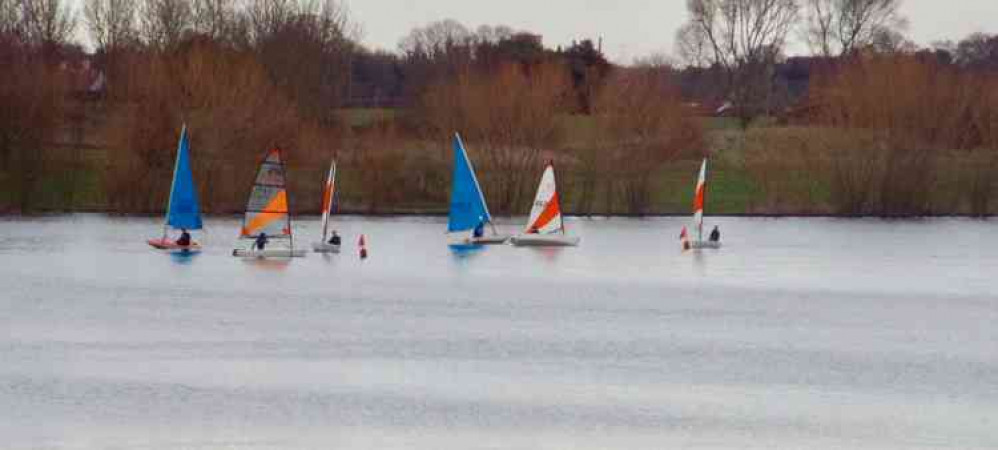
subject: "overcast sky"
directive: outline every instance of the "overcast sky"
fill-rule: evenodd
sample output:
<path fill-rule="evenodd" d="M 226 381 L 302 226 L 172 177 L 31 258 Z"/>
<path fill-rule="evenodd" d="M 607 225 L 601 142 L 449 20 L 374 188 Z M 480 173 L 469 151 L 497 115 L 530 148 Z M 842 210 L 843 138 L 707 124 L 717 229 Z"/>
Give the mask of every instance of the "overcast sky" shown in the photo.
<path fill-rule="evenodd" d="M 446 18 L 453 18 L 473 29 L 480 25 L 509 25 L 515 29 L 534 32 L 543 36 L 545 45 L 552 47 L 569 44 L 574 39 L 603 37 L 605 50 L 613 60 L 624 63 L 631 62 L 634 58 L 655 53 L 673 53 L 673 34 L 685 19 L 685 0 L 345 0 L 356 21 L 362 25 L 364 42 L 370 46 L 395 51 L 398 42 L 411 28 Z M 908 35 L 918 43 L 924 45 L 943 39 L 957 40 L 972 32 L 998 33 L 998 0 L 903 0 L 903 13 L 910 22 Z"/>

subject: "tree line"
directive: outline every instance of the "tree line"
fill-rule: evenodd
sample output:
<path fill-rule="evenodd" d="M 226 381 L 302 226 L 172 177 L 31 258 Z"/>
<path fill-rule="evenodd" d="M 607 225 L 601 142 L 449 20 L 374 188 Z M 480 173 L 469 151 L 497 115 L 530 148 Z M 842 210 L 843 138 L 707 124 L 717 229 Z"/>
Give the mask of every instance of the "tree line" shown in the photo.
<path fill-rule="evenodd" d="M 360 43 L 360 26 L 338 0 L 87 0 L 75 11 L 67 0 L 0 0 L 0 62 L 15 69 L 0 87 L 0 185 L 5 186 L 2 209 L 27 211 L 53 190 L 65 193 L 63 207 L 74 208 L 81 183 L 96 194 L 103 209 L 126 212 L 154 212 L 163 206 L 179 124 L 188 123 L 196 150 L 195 167 L 208 211 L 238 211 L 259 153 L 272 144 L 286 147 L 292 169 L 299 168 L 302 210 L 319 194 L 309 169 L 335 155 L 350 165 L 359 194 L 347 200 L 357 209 L 376 211 L 445 204 L 449 166 L 448 136 L 462 131 L 479 166 L 489 199 L 499 213 L 520 212 L 532 188 L 534 169 L 545 159 L 557 159 L 573 192 L 570 203 L 577 212 L 654 212 L 657 175 L 664 164 L 717 150 L 694 105 L 724 105 L 749 137 L 752 127 L 779 121 L 829 138 L 761 144 L 744 158 L 762 191 L 780 191 L 766 181 L 776 165 L 764 156 L 775 149 L 785 156 L 810 148 L 805 158 L 783 158 L 821 175 L 832 193 L 828 208 L 840 212 L 887 214 L 937 212 L 920 180 L 939 178 L 938 162 L 955 151 L 971 152 L 977 163 L 964 210 L 988 213 L 994 159 L 995 98 L 985 93 L 998 70 L 998 36 L 983 34 L 921 48 L 906 38 L 900 0 L 688 0 L 688 21 L 676 33 L 676 58 L 648 57 L 627 66 L 610 63 L 596 43 L 585 39 L 550 49 L 538 35 L 504 26 L 469 27 L 444 19 L 408 31 L 394 51 L 370 50 Z M 786 57 L 786 47 L 795 38 L 807 44 L 811 56 Z M 83 30 L 94 47 L 91 54 L 75 39 Z M 819 133 L 823 129 L 849 130 L 845 133 Z"/>

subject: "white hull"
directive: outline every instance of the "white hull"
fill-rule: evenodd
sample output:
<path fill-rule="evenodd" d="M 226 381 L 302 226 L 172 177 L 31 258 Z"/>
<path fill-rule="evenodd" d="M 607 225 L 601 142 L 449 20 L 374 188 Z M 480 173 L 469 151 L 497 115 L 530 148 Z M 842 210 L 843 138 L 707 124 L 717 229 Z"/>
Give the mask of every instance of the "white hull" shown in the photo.
<path fill-rule="evenodd" d="M 520 247 L 573 247 L 578 245 L 581 239 L 578 237 L 551 234 L 547 235 L 533 234 L 525 234 L 512 237 L 509 241 L 514 245 Z"/>
<path fill-rule="evenodd" d="M 318 242 L 313 242 L 312 247 L 313 251 L 319 253 L 340 253 L 341 245 L 337 245 L 333 244 Z"/>
<path fill-rule="evenodd" d="M 466 237 L 456 242 L 456 244 L 463 245 L 502 245 L 509 241 L 511 237 L 508 235 L 495 235 L 491 236 L 485 236 L 477 238 L 473 237 Z"/>
<path fill-rule="evenodd" d="M 722 244 L 718 241 L 691 241 L 691 249 L 720 249 Z"/>
<path fill-rule="evenodd" d="M 303 257 L 306 255 L 307 251 L 303 249 L 297 249 L 276 248 L 263 250 L 251 249 L 233 249 L 233 256 L 244 258 L 282 258 Z"/>

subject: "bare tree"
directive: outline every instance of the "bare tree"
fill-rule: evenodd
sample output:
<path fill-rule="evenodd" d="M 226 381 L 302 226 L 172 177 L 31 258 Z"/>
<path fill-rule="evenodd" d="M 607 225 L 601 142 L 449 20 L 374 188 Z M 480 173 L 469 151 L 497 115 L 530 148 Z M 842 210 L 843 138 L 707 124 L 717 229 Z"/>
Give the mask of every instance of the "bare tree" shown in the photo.
<path fill-rule="evenodd" d="M 770 85 L 772 68 L 777 59 L 781 57 L 789 33 L 798 20 L 800 7 L 797 0 L 687 0 L 687 8 L 690 16 L 688 24 L 681 29 L 677 41 L 687 48 L 687 53 L 698 47 L 705 49 L 703 59 L 724 69 L 728 76 L 727 91 L 745 125 L 765 107 L 765 101 Z"/>
<path fill-rule="evenodd" d="M 228 37 L 233 30 L 235 24 L 236 14 L 236 6 L 234 0 L 192 0 L 191 5 L 194 29 L 200 34 L 208 36 L 214 39 L 218 39 Z"/>
<path fill-rule="evenodd" d="M 16 33 L 20 30 L 21 24 L 19 2 L 19 0 L 0 0 L 0 35 L 11 35 Z"/>
<path fill-rule="evenodd" d="M 97 47 L 107 51 L 111 51 L 129 43 L 135 38 L 136 30 L 135 24 L 136 20 L 136 3 L 131 0 L 86 0 L 83 11 L 87 27 Z"/>
<path fill-rule="evenodd" d="M 808 44 L 814 53 L 827 57 L 847 55 L 860 48 L 873 45 L 878 37 L 885 29 L 892 30 L 903 27 L 904 23 L 898 12 L 902 0 L 807 0 L 807 22 L 804 32 Z"/>
<path fill-rule="evenodd" d="M 424 27 L 414 28 L 399 44 L 400 51 L 408 56 L 419 56 L 434 59 L 446 56 L 453 49 L 467 44 L 472 38 L 472 34 L 465 26 L 453 19 L 448 19 L 432 23 Z"/>
<path fill-rule="evenodd" d="M 41 46 L 49 51 L 70 42 L 77 25 L 77 14 L 67 3 L 60 0 L 19 0 L 22 26 L 21 30 L 28 41 L 34 45 Z"/>
<path fill-rule="evenodd" d="M 188 0 L 142 0 L 139 11 L 140 19 L 140 33 L 142 37 L 148 44 L 161 48 L 168 48 L 174 46 L 180 42 L 188 31 L 192 29 L 193 19 L 191 5 Z"/>

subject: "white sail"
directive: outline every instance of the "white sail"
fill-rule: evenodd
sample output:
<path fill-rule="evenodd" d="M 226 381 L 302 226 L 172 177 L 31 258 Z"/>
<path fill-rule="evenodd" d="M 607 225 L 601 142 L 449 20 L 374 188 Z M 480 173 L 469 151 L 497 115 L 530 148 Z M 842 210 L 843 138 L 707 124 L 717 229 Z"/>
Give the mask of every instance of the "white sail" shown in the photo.
<path fill-rule="evenodd" d="M 560 207 L 559 197 L 557 191 L 553 164 L 548 164 L 542 176 L 532 208 L 526 231 L 529 234 L 548 234 L 556 232 L 565 232 Z"/>
<path fill-rule="evenodd" d="M 326 242 L 328 234 L 328 224 L 332 209 L 335 196 L 335 191 L 336 163 L 334 159 L 331 164 L 323 190 L 322 205 L 322 238 L 320 242 Z"/>
<path fill-rule="evenodd" d="M 697 241 L 703 241 L 703 224 L 706 189 L 707 161 L 705 157 L 700 168 L 697 184 L 695 189 L 693 209 L 693 224 L 697 234 Z"/>

